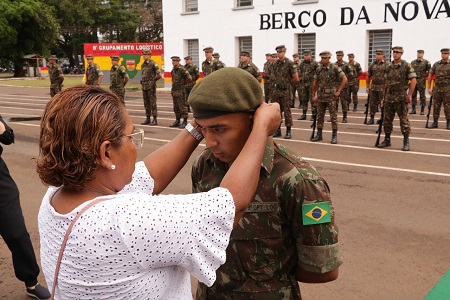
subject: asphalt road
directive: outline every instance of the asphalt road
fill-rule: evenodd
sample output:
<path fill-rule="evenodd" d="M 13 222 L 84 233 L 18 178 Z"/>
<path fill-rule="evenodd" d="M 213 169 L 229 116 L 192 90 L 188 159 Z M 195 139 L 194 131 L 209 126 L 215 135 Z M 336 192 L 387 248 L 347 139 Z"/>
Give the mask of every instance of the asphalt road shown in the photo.
<path fill-rule="evenodd" d="M 331 124 L 326 122 L 324 130 L 324 141 L 317 143 L 310 142 L 310 121 L 294 121 L 291 140 L 275 139 L 294 149 L 313 164 L 328 182 L 330 186 L 340 232 L 339 236 L 344 258 L 337 281 L 325 284 L 301 284 L 303 299 L 422 299 L 448 270 L 450 261 L 450 211 L 446 201 L 450 201 L 450 130 L 444 129 L 445 119 L 441 116 L 439 129 L 425 129 L 425 116 L 415 115 L 410 117 L 412 130 L 411 139 L 411 152 L 401 152 L 403 138 L 400 132 L 398 117 L 394 122 L 394 131 L 392 137 L 392 147 L 385 150 L 374 148 L 376 125 L 363 125 L 363 108 L 366 98 L 360 96 L 359 112 L 349 112 L 349 124 L 339 123 L 338 145 L 331 145 Z M 37 228 L 37 215 L 40 203 L 46 189 L 37 176 L 33 159 L 38 153 L 39 121 L 21 121 L 10 123 L 16 133 L 16 144 L 5 146 L 3 156 L 21 192 L 21 202 L 27 224 L 36 252 L 39 257 L 39 236 Z M 145 129 L 145 146 L 138 154 L 138 160 L 173 138 L 180 130 L 167 127 L 174 121 L 171 96 L 167 91 L 160 90 L 158 94 L 159 126 L 153 127 L 138 125 L 145 120 L 141 92 L 128 92 L 126 102 L 128 110 L 136 126 Z M 40 116 L 49 97 L 49 89 L 11 87 L 0 86 L 0 112 L 5 118 Z M 0 244 L 0 299 L 26 299 L 22 283 L 15 278 L 11 262 L 10 252 L 2 240 Z M 203 143 L 198 148 L 187 165 L 164 193 L 190 193 L 190 165 L 195 155 L 205 147 Z M 301 115 L 301 110 L 293 109 L 294 120 Z M 339 122 L 343 118 L 339 112 Z"/>

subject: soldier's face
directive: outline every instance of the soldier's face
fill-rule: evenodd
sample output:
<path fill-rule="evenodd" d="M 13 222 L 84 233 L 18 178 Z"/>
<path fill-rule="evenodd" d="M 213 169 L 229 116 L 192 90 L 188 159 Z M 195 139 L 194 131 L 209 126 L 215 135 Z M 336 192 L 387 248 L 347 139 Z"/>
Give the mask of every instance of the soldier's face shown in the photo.
<path fill-rule="evenodd" d="M 328 66 L 328 65 L 330 61 L 331 57 L 321 57 L 321 62 L 324 66 Z"/>
<path fill-rule="evenodd" d="M 270 55 L 266 55 L 266 61 L 271 61 L 271 56 Z"/>
<path fill-rule="evenodd" d="M 384 55 L 382 54 L 376 54 L 376 60 L 379 61 L 380 61 L 384 59 Z"/>
<path fill-rule="evenodd" d="M 277 53 L 278 60 L 279 59 L 284 59 L 285 55 L 285 53 L 287 52 L 283 51 L 278 50 Z"/>
<path fill-rule="evenodd" d="M 339 54 L 336 55 L 338 61 L 341 61 L 343 59 L 343 55 Z"/>
<path fill-rule="evenodd" d="M 248 138 L 252 129 L 253 121 L 253 115 L 246 113 L 233 113 L 207 119 L 196 119 L 196 122 L 200 127 L 202 133 L 205 138 L 206 147 L 209 148 L 216 158 L 225 163 L 232 164 L 239 154 Z"/>
<path fill-rule="evenodd" d="M 293 57 L 293 61 L 296 62 L 300 61 L 299 60 L 299 57 Z"/>
<path fill-rule="evenodd" d="M 400 60 L 403 53 L 402 53 L 398 51 L 393 51 L 393 57 L 395 61 Z"/>
<path fill-rule="evenodd" d="M 112 65 L 114 66 L 118 65 L 118 61 L 116 60 L 112 60 Z"/>
<path fill-rule="evenodd" d="M 212 55 L 212 52 L 205 52 L 205 56 L 207 59 L 211 59 Z"/>
<path fill-rule="evenodd" d="M 143 54 L 144 60 L 148 60 L 151 56 L 152 55 L 145 54 L 144 56 Z"/>
<path fill-rule="evenodd" d="M 172 64 L 174 67 L 178 67 L 179 65 L 179 61 L 177 60 L 172 60 Z"/>
<path fill-rule="evenodd" d="M 87 62 L 90 66 L 93 62 L 93 59 L 91 58 L 87 58 Z"/>
<path fill-rule="evenodd" d="M 241 63 L 245 64 L 248 63 L 250 58 L 249 57 L 245 55 L 241 55 L 240 58 Z"/>
<path fill-rule="evenodd" d="M 446 53 L 441 53 L 441 56 L 442 60 L 446 60 L 445 61 L 449 59 L 449 56 L 450 54 Z"/>
<path fill-rule="evenodd" d="M 192 63 L 192 60 L 185 60 L 185 64 L 187 65 Z"/>
<path fill-rule="evenodd" d="M 424 53 L 418 52 L 417 53 L 417 57 L 418 59 L 422 59 L 424 55 Z"/>
<path fill-rule="evenodd" d="M 308 55 L 304 55 L 304 60 L 305 60 L 309 61 L 312 57 L 312 54 L 306 54 Z"/>
<path fill-rule="evenodd" d="M 56 61 L 55 59 L 49 59 L 49 63 L 53 65 L 57 62 Z"/>
<path fill-rule="evenodd" d="M 354 60 L 354 58 L 352 57 L 350 57 L 348 58 L 349 62 L 353 62 Z"/>

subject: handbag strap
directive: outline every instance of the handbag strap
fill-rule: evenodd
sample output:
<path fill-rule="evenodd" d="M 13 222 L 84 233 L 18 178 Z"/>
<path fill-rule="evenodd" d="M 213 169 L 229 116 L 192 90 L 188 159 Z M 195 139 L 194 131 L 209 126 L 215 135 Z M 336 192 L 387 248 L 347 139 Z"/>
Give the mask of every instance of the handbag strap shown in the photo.
<path fill-rule="evenodd" d="M 111 198 L 99 198 L 94 200 L 88 204 L 79 212 L 77 214 L 72 221 L 69 226 L 62 242 L 61 247 L 59 253 L 58 259 L 56 263 L 55 271 L 52 288 L 51 297 L 50 299 L 53 300 L 56 288 L 60 265 L 65 247 L 69 236 L 75 223 L 82 214 L 97 203 L 110 199 Z"/>

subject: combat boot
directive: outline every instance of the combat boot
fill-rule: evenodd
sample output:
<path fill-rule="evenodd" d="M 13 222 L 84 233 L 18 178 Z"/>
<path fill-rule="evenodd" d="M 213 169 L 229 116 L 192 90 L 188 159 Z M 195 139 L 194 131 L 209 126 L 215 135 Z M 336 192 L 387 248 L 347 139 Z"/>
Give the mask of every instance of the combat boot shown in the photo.
<path fill-rule="evenodd" d="M 150 116 L 148 115 L 147 114 L 146 119 L 143 123 L 140 124 L 142 125 L 146 125 L 150 124 Z"/>
<path fill-rule="evenodd" d="M 179 127 L 180 125 L 180 119 L 176 119 L 176 121 L 171 125 L 168 127 Z"/>
<path fill-rule="evenodd" d="M 374 115 L 371 115 L 369 121 L 365 124 L 368 125 L 373 125 L 374 123 Z"/>
<path fill-rule="evenodd" d="M 438 118 L 434 118 L 434 120 L 432 124 L 430 124 L 432 125 L 428 127 L 431 128 L 438 128 Z"/>
<path fill-rule="evenodd" d="M 409 114 L 416 114 L 416 106 L 414 105 L 412 105 L 412 108 Z"/>
<path fill-rule="evenodd" d="M 313 142 L 317 142 L 323 140 L 322 135 L 322 128 L 318 128 L 317 135 L 313 138 L 310 140 Z"/>
<path fill-rule="evenodd" d="M 381 148 L 389 147 L 391 146 L 390 137 L 391 134 L 390 133 L 386 133 L 385 136 L 385 138 L 383 142 L 376 147 Z"/>
<path fill-rule="evenodd" d="M 291 139 L 291 128 L 290 126 L 286 128 L 286 136 L 285 134 L 284 139 Z"/>
<path fill-rule="evenodd" d="M 424 112 L 425 106 L 421 106 L 421 108 L 420 115 L 424 115 Z"/>
<path fill-rule="evenodd" d="M 187 118 L 184 118 L 182 123 L 178 126 L 178 128 L 183 129 L 186 127 L 187 123 Z"/>
<path fill-rule="evenodd" d="M 300 120 L 306 120 L 306 114 L 307 112 L 304 108 L 303 110 L 303 114 L 297 119 Z"/>
<path fill-rule="evenodd" d="M 447 119 L 447 130 L 450 130 L 450 119 Z"/>
<path fill-rule="evenodd" d="M 353 112 L 357 112 L 357 104 L 354 104 Z"/>
<path fill-rule="evenodd" d="M 333 129 L 332 134 L 331 144 L 337 144 L 337 129 Z"/>
<path fill-rule="evenodd" d="M 281 128 L 279 127 L 275 133 L 274 132 L 273 137 L 280 137 L 281 135 Z"/>
<path fill-rule="evenodd" d="M 291 108 L 295 108 L 295 100 L 294 98 L 291 102 L 290 107 Z"/>
<path fill-rule="evenodd" d="M 148 125 L 153 126 L 154 126 L 158 125 L 157 121 L 157 117 L 153 117 L 153 119 L 151 123 Z"/>
<path fill-rule="evenodd" d="M 403 146 L 402 150 L 404 151 L 408 151 L 410 150 L 409 135 L 408 133 L 405 133 L 404 136 Z"/>
<path fill-rule="evenodd" d="M 314 111 L 313 110 L 311 117 L 311 119 L 309 120 L 313 121 L 315 116 L 316 116 L 316 112 Z"/>
<path fill-rule="evenodd" d="M 347 123 L 347 112 L 343 112 L 343 118 L 342 123 Z"/>

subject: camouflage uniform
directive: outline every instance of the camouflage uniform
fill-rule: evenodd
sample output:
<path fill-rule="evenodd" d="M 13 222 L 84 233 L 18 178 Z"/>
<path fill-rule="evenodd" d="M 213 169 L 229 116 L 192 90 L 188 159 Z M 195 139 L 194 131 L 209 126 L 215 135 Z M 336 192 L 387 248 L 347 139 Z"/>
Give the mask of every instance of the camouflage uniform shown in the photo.
<path fill-rule="evenodd" d="M 173 100 L 173 107 L 175 115 L 177 120 L 183 119 L 187 119 L 188 115 L 187 103 L 185 97 L 185 86 L 186 82 L 193 80 L 186 68 L 180 65 L 176 68 L 174 67 L 171 72 L 172 80 L 172 84 L 171 93 Z"/>
<path fill-rule="evenodd" d="M 63 72 L 61 66 L 58 64 L 49 64 L 48 71 L 50 79 L 50 94 L 52 98 L 54 96 L 61 91 L 61 87 L 62 83 L 59 78 L 64 78 Z"/>
<path fill-rule="evenodd" d="M 271 78 L 273 78 L 273 89 L 271 97 L 271 102 L 276 102 L 280 104 L 281 113 L 284 113 L 285 123 L 286 127 L 291 127 L 293 123 L 292 118 L 290 107 L 291 97 L 291 82 L 293 78 L 293 74 L 297 73 L 297 66 L 291 61 L 286 56 L 284 60 L 279 59 L 273 63 L 273 72 Z"/>
<path fill-rule="evenodd" d="M 110 90 L 119 97 L 122 103 L 125 104 L 124 98 L 125 96 L 125 80 L 129 78 L 128 74 L 126 72 L 124 67 L 119 65 L 112 66 L 112 67 L 110 71 Z"/>
<path fill-rule="evenodd" d="M 369 66 L 367 76 L 372 79 L 370 89 L 370 104 L 369 102 L 370 110 L 370 115 L 372 119 L 376 115 L 377 109 L 381 102 L 384 97 L 385 81 L 385 75 L 386 71 L 390 64 L 389 62 L 381 61 L 373 61 Z"/>
<path fill-rule="evenodd" d="M 261 73 L 257 66 L 254 63 L 250 62 L 249 63 L 245 65 L 241 63 L 239 63 L 238 67 L 247 71 L 251 74 L 260 82 L 262 81 L 262 78 Z"/>
<path fill-rule="evenodd" d="M 142 63 L 141 70 L 142 68 L 142 77 L 141 82 L 143 94 L 143 99 L 146 112 L 146 115 L 149 116 L 153 115 L 154 118 L 157 117 L 157 110 L 156 87 L 156 83 L 155 79 L 161 72 L 156 62 L 151 59 L 148 59 Z"/>
<path fill-rule="evenodd" d="M 431 68 L 431 64 L 428 60 L 424 59 L 416 59 L 411 62 L 411 65 L 416 73 L 417 76 L 416 81 L 416 86 L 412 96 L 412 106 L 414 110 L 417 104 L 417 95 L 419 92 L 420 98 L 420 105 L 424 108 L 426 104 L 426 95 L 425 97 L 426 81 L 427 75 Z"/>
<path fill-rule="evenodd" d="M 264 64 L 264 90 L 265 102 L 268 103 L 270 102 L 271 97 L 272 87 L 271 76 L 272 62 L 268 61 L 267 60 Z"/>
<path fill-rule="evenodd" d="M 299 68 L 299 82 L 298 84 L 300 87 L 298 95 L 299 95 L 300 103 L 303 109 L 303 113 L 306 114 L 308 107 L 308 102 L 311 102 L 311 109 L 313 114 L 316 114 L 316 104 L 312 100 L 312 84 L 313 86 L 315 72 L 319 65 L 315 60 L 311 58 L 310 60 L 304 60 L 300 63 Z"/>
<path fill-rule="evenodd" d="M 302 218 L 302 204 L 331 201 L 329 186 L 314 167 L 288 148 L 269 140 L 267 144 L 261 167 L 260 180 L 254 198 L 236 227 L 232 231 L 229 244 L 226 251 L 226 262 L 216 272 L 217 278 L 213 286 L 209 288 L 203 283 L 198 284 L 196 300 L 213 299 L 233 300 L 248 299 L 275 299 L 296 300 L 301 299 L 299 285 L 294 275 L 297 265 L 308 272 L 323 273 L 336 269 L 342 262 L 338 240 L 338 229 L 335 223 L 333 205 L 330 205 L 331 223 L 303 225 Z M 210 150 L 206 149 L 195 160 L 192 169 L 193 193 L 203 192 L 219 186 L 229 166 L 214 157 Z"/>
<path fill-rule="evenodd" d="M 450 61 L 445 62 L 441 60 L 435 63 L 434 63 L 430 71 L 430 76 L 436 75 L 435 81 L 435 85 L 432 91 L 433 95 L 433 117 L 437 123 L 440 113 L 441 106 L 443 103 L 445 116 L 448 121 L 450 118 Z"/>
<path fill-rule="evenodd" d="M 191 65 L 186 64 L 185 66 L 184 66 L 189 73 L 192 79 L 192 81 L 186 84 L 185 85 L 185 92 L 186 106 L 187 104 L 187 99 L 192 89 L 196 83 L 196 82 L 200 76 L 199 69 L 196 65 L 191 64 Z"/>
<path fill-rule="evenodd" d="M 96 63 L 91 63 L 93 64 L 89 65 L 88 66 L 85 73 L 86 77 L 86 84 L 89 85 L 93 86 L 97 86 L 99 85 L 98 80 L 100 76 L 103 76 L 103 73 L 100 68 Z"/>
<path fill-rule="evenodd" d="M 296 94 L 298 95 L 299 103 L 299 105 L 301 105 L 301 101 L 300 97 L 301 93 L 301 84 L 299 80 L 294 87 L 292 89 L 291 107 L 292 108 L 296 107 L 295 106 L 295 102 Z M 299 77 L 300 79 L 299 67 L 301 63 L 299 59 L 298 61 L 293 61 L 293 62 L 296 66 Z"/>
<path fill-rule="evenodd" d="M 353 98 L 354 110 L 355 111 L 358 104 L 358 93 L 360 84 L 359 80 L 359 76 L 362 74 L 362 70 L 361 66 L 358 62 L 354 61 L 352 63 L 348 63 L 351 68 L 352 66 L 352 70 L 351 74 L 348 74 L 348 90 L 349 94 L 348 97 L 348 102 L 350 104 Z"/>
<path fill-rule="evenodd" d="M 348 112 L 349 104 L 349 86 L 348 81 L 345 86 L 342 90 L 339 96 L 335 101 L 336 111 L 337 113 L 338 109 L 339 101 L 341 101 L 342 112 L 346 114 Z M 336 61 L 335 64 L 336 65 L 342 70 L 347 77 L 353 77 L 355 73 L 353 67 L 348 64 L 347 62 L 342 60 L 341 62 Z M 331 111 L 330 114 L 331 116 Z"/>
<path fill-rule="evenodd" d="M 204 77 L 205 77 L 213 72 L 218 70 L 224 67 L 224 65 L 217 61 L 213 58 L 210 59 L 212 60 L 206 60 L 202 62 L 202 70 Z"/>
<path fill-rule="evenodd" d="M 384 104 L 384 118 L 383 125 L 385 134 L 390 134 L 393 130 L 393 121 L 396 112 L 400 120 L 401 132 L 405 135 L 409 135 L 410 131 L 410 124 L 407 115 L 406 92 L 409 86 L 408 81 L 416 77 L 414 70 L 409 63 L 403 60 L 398 64 L 392 63 L 387 67 L 385 76 L 387 83 L 387 89 Z"/>

